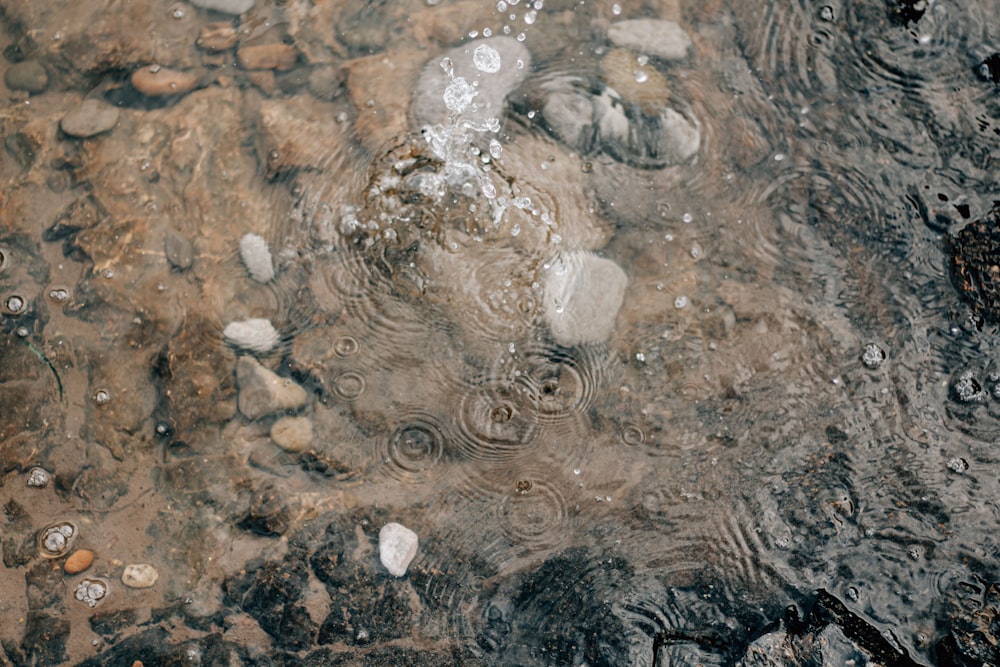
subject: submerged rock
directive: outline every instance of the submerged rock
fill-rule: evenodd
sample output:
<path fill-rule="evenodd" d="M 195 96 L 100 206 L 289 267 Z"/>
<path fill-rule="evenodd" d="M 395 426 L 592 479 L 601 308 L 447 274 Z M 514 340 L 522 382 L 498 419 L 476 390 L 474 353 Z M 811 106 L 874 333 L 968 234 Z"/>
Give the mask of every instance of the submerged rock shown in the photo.
<path fill-rule="evenodd" d="M 614 45 L 632 50 L 636 52 L 666 60 L 679 60 L 685 58 L 692 45 L 692 40 L 683 28 L 673 21 L 650 19 L 633 19 L 614 23 L 608 30 L 608 38 Z"/>
<path fill-rule="evenodd" d="M 274 349 L 280 341 L 280 336 L 269 320 L 261 318 L 251 318 L 246 320 L 231 322 L 223 329 L 223 339 L 231 345 L 253 352 L 264 354 Z"/>
<path fill-rule="evenodd" d="M 163 67 L 156 65 L 148 65 L 137 70 L 131 75 L 130 82 L 135 89 L 146 96 L 155 97 L 185 94 L 195 89 L 199 83 L 199 78 L 192 73 Z"/>
<path fill-rule="evenodd" d="M 553 261 L 543 275 L 544 295 L 543 307 L 545 319 L 556 342 L 567 347 L 580 344 L 604 342 L 610 337 L 618 311 L 622 304 L 627 281 L 626 273 L 614 262 L 586 252 L 573 252 L 561 255 Z"/>
<path fill-rule="evenodd" d="M 388 523 L 381 528 L 379 535 L 379 557 L 381 562 L 392 575 L 398 577 L 404 576 L 418 549 L 418 537 L 415 532 L 397 523 Z"/>
<path fill-rule="evenodd" d="M 48 76 L 43 66 L 37 60 L 28 60 L 10 66 L 4 74 L 5 85 L 12 90 L 20 90 L 35 94 L 43 92 L 48 84 Z"/>
<path fill-rule="evenodd" d="M 94 98 L 90 98 L 85 100 L 77 107 L 66 114 L 60 122 L 60 127 L 65 134 L 78 138 L 89 138 L 109 131 L 114 128 L 118 121 L 119 115 L 118 109 Z"/>
<path fill-rule="evenodd" d="M 233 15 L 243 14 L 253 8 L 254 4 L 254 0 L 189 0 L 192 5 L 200 8 Z"/>
<path fill-rule="evenodd" d="M 121 577 L 123 584 L 131 588 L 149 588 L 153 586 L 158 579 L 159 575 L 156 569 L 151 564 L 130 564 L 125 567 Z"/>
<path fill-rule="evenodd" d="M 299 410 L 308 403 L 308 394 L 303 388 L 290 379 L 279 376 L 249 356 L 243 356 L 238 359 L 236 371 L 238 390 L 238 407 L 241 414 L 252 420 L 278 412 Z"/>
<path fill-rule="evenodd" d="M 243 236 L 240 242 L 240 250 L 241 258 L 251 278 L 257 282 L 262 283 L 270 282 L 275 276 L 272 257 L 266 241 L 260 235 L 249 233 Z"/>

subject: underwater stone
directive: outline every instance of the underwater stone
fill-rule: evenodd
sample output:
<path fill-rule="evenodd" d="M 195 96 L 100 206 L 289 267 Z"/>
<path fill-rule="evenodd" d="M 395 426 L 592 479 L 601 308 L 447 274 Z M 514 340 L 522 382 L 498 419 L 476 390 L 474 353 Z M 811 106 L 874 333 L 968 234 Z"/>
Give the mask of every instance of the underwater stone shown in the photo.
<path fill-rule="evenodd" d="M 248 356 L 241 356 L 237 362 L 236 373 L 238 389 L 238 408 L 241 414 L 252 420 L 277 412 L 298 410 L 308 403 L 308 394 L 303 388 L 290 379 L 281 377 L 263 366 L 253 358 Z"/>
<path fill-rule="evenodd" d="M 131 588 L 148 588 L 153 586 L 158 579 L 158 572 L 151 564 L 129 564 L 125 568 L 122 574 L 121 581 L 127 586 Z"/>
<path fill-rule="evenodd" d="M 277 445 L 288 452 L 304 452 L 311 446 L 314 435 L 312 423 L 307 417 L 293 417 L 289 416 L 278 419 L 271 427 L 270 436 Z"/>
<path fill-rule="evenodd" d="M 685 58 L 692 44 L 691 38 L 683 28 L 673 21 L 649 19 L 632 19 L 615 23 L 608 29 L 608 39 L 617 46 L 629 49 L 639 53 L 660 58 L 664 60 L 679 60 Z"/>
<path fill-rule="evenodd" d="M 85 549 L 81 549 L 76 551 L 68 557 L 64 564 L 64 572 L 71 575 L 80 573 L 87 569 L 93 562 L 94 558 L 94 554 L 91 550 Z"/>
<path fill-rule="evenodd" d="M 185 94 L 195 89 L 199 82 L 198 77 L 188 72 L 162 67 L 158 65 L 149 65 L 140 68 L 131 75 L 130 82 L 135 89 L 146 96 L 154 97 Z"/>
<path fill-rule="evenodd" d="M 256 353 L 266 353 L 274 349 L 278 344 L 280 340 L 279 334 L 269 320 L 261 318 L 251 318 L 246 320 L 230 322 L 223 330 L 223 338 L 228 344 Z"/>
<path fill-rule="evenodd" d="M 387 523 L 379 532 L 379 553 L 380 561 L 393 576 L 400 577 L 404 576 L 418 549 L 418 537 L 415 532 L 397 523 Z"/>
<path fill-rule="evenodd" d="M 189 0 L 192 5 L 204 9 L 217 11 L 223 13 L 234 15 L 242 14 L 250 10 L 254 5 L 254 0 Z"/>
<path fill-rule="evenodd" d="M 183 271 L 189 269 L 193 263 L 194 257 L 194 252 L 192 244 L 189 239 L 173 229 L 168 229 L 165 234 L 164 243 L 165 256 L 173 268 Z"/>
<path fill-rule="evenodd" d="M 43 92 L 48 84 L 48 77 L 46 71 L 38 61 L 28 60 L 10 66 L 4 74 L 5 84 L 12 90 L 20 90 L 35 94 Z"/>
<path fill-rule="evenodd" d="M 265 239 L 256 234 L 248 233 L 243 236 L 240 242 L 240 254 L 243 261 L 251 278 L 257 282 L 262 283 L 270 282 L 275 276 L 272 257 Z"/>
<path fill-rule="evenodd" d="M 603 342 L 609 338 L 624 297 L 627 280 L 625 272 L 614 262 L 586 252 L 578 251 L 563 254 L 551 262 L 544 275 L 544 315 L 556 342 L 567 347 L 581 344 Z"/>
<path fill-rule="evenodd" d="M 78 138 L 88 138 L 112 130 L 118 122 L 119 112 L 117 108 L 106 104 L 95 98 L 85 100 L 77 107 L 66 114 L 60 122 L 60 127 L 65 134 Z"/>

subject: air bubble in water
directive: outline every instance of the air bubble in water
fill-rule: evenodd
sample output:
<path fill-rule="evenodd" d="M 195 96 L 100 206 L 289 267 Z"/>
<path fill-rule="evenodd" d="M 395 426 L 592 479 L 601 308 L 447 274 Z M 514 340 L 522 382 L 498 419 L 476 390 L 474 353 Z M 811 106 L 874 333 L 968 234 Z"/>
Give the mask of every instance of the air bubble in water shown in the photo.
<path fill-rule="evenodd" d="M 684 213 L 682 216 L 682 221 L 687 224 L 691 223 L 693 220 L 693 215 L 690 213 Z"/>
<path fill-rule="evenodd" d="M 488 73 L 497 73 L 501 68 L 501 60 L 500 55 L 497 50 L 487 44 L 481 44 L 473 51 L 473 61 L 476 68 L 480 71 Z"/>
<path fill-rule="evenodd" d="M 499 141 L 495 139 L 491 139 L 490 143 L 489 148 L 490 155 L 494 158 L 499 158 L 502 152 L 502 146 Z"/>
<path fill-rule="evenodd" d="M 454 66 L 452 61 L 449 57 L 444 57 L 441 61 L 440 65 L 441 67 L 449 77 L 453 75 L 454 70 Z M 474 37 L 476 33 L 470 33 L 470 36 Z"/>
<path fill-rule="evenodd" d="M 446 106 L 451 113 L 461 113 L 468 108 L 477 93 L 474 87 L 463 77 L 455 77 L 445 91 L 443 96 Z"/>
<path fill-rule="evenodd" d="M 643 70 L 636 70 L 634 73 L 634 78 L 637 83 L 645 83 L 648 79 L 648 74 Z"/>
<path fill-rule="evenodd" d="M 622 13 L 622 9 L 620 5 L 616 3 L 612 5 L 612 13 L 614 16 L 618 16 Z"/>
<path fill-rule="evenodd" d="M 486 27 L 483 31 L 483 36 L 486 37 L 491 37 L 493 33 L 491 29 Z"/>
<path fill-rule="evenodd" d="M 863 363 L 867 368 L 872 369 L 878 368 L 886 358 L 886 353 L 880 346 L 874 343 L 870 343 L 865 347 L 861 357 Z"/>
<path fill-rule="evenodd" d="M 675 298 L 674 305 L 676 309 L 681 309 L 687 306 L 688 300 L 687 296 L 682 295 Z"/>
<path fill-rule="evenodd" d="M 497 5 L 496 3 L 496 8 L 498 12 L 504 12 L 507 10 L 508 6 L 507 2 L 503 0 L 498 0 Z"/>
<path fill-rule="evenodd" d="M 488 181 L 484 181 L 481 186 L 482 193 L 484 197 L 488 199 L 492 199 L 496 197 L 496 190 L 492 183 Z"/>
<path fill-rule="evenodd" d="M 958 474 L 963 474 L 969 469 L 969 465 L 966 459 L 958 457 L 954 457 L 948 461 L 947 466 L 949 470 Z"/>
<path fill-rule="evenodd" d="M 526 24 L 530 25 L 534 23 L 537 17 L 537 12 L 534 10 L 530 10 L 525 13 L 523 18 L 525 23 Z"/>
<path fill-rule="evenodd" d="M 981 402 L 985 400 L 986 396 L 981 384 L 974 376 L 972 370 L 967 370 L 960 375 L 953 387 L 953 396 L 960 402 L 966 403 Z"/>

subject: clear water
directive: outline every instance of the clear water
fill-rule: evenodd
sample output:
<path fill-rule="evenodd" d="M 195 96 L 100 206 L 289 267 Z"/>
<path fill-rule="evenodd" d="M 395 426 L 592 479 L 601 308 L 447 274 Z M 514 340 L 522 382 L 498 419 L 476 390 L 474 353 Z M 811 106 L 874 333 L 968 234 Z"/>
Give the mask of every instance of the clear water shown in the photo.
<path fill-rule="evenodd" d="M 996 326 L 979 322 L 952 284 L 948 238 L 970 220 L 987 216 L 996 196 L 997 97 L 989 66 L 999 8 L 991 0 L 917 3 L 770 1 L 505 2 L 263 2 L 241 17 L 166 2 L 51 4 L 0 1 L 5 72 L 27 60 L 42 64 L 48 81 L 39 93 L 4 89 L 0 208 L 0 445 L 3 552 L 0 640 L 13 664 L 132 664 L 140 645 L 149 664 L 735 664 L 790 604 L 805 614 L 822 589 L 918 664 L 935 664 L 956 612 L 997 577 Z M 248 419 L 236 366 L 246 355 L 306 390 L 305 404 Z M 612 44 L 610 24 L 633 17 L 674 20 L 692 40 L 679 61 Z M 617 312 L 610 278 L 593 279 L 565 305 L 546 298 L 562 259 L 597 256 L 619 265 L 628 279 Z M 36 537 L 59 521 L 72 521 L 95 562 L 81 575 L 37 554 Z M 392 578 L 378 560 L 378 532 L 391 520 L 415 530 L 421 545 L 404 578 Z M 120 111 L 113 129 L 84 140 L 59 131 L 59 121 L 87 96 Z M 193 91 L 145 96 L 130 81 L 133 70 L 153 63 L 197 75 Z M 227 324 L 252 318 L 268 319 L 281 335 L 276 349 L 248 353 L 222 337 Z M 441 64 L 445 52 L 488 35 L 507 36 L 531 56 L 518 66 L 490 47 Z M 655 143 L 669 108 L 678 127 L 698 129 L 693 156 Z M 247 69 L 245 47 L 293 45 L 294 60 L 275 69 Z M 276 277 L 254 281 L 244 250 L 247 233 L 266 240 Z M 561 131 L 550 103 L 557 91 L 577 93 L 589 112 Z M 150 563 L 160 575 L 151 588 L 126 588 L 120 575 L 132 563 Z M 73 597 L 82 578 L 104 580 L 108 593 L 93 608 Z M 579 341 L 557 333 L 565 309 L 584 308 Z M 195 44 L 205 24 L 236 40 L 215 52 Z M 313 435 L 289 443 L 273 425 L 288 415 Z M 442 124 L 424 129 L 413 116 L 440 107 Z M 421 89 L 428 66 L 449 85 Z M 34 466 L 52 474 L 45 486 L 28 485 Z M 456 116 L 477 101 L 496 116 Z M 571 134 L 604 120 L 597 134 Z"/>

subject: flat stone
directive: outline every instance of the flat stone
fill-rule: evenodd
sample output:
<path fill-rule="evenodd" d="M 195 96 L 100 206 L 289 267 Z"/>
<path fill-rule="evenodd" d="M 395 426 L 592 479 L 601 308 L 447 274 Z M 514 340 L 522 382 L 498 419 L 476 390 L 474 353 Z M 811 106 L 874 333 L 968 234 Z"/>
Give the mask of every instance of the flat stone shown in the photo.
<path fill-rule="evenodd" d="M 148 588 L 154 585 L 158 579 L 159 574 L 155 568 L 149 564 L 129 564 L 125 568 L 122 574 L 121 579 L 123 584 L 131 588 Z"/>
<path fill-rule="evenodd" d="M 615 45 L 632 51 L 666 60 L 680 60 L 685 58 L 692 45 L 692 39 L 681 26 L 672 21 L 652 19 L 632 19 L 613 23 L 608 30 L 608 38 Z"/>
<path fill-rule="evenodd" d="M 314 435 L 313 426 L 311 420 L 305 417 L 286 416 L 279 419 L 272 425 L 270 432 L 271 439 L 280 447 L 286 451 L 296 453 L 306 451 L 311 447 Z"/>
<path fill-rule="evenodd" d="M 149 65 L 136 70 L 131 76 L 130 81 L 134 88 L 144 95 L 154 97 L 172 95 L 183 95 L 195 89 L 199 82 L 199 78 L 192 73 L 163 67 L 156 65 Z"/>
<path fill-rule="evenodd" d="M 164 249 L 166 258 L 172 267 L 181 271 L 186 270 L 192 266 L 194 258 L 194 253 L 193 246 L 190 240 L 179 232 L 169 228 L 165 233 L 164 242 Z"/>
<path fill-rule="evenodd" d="M 279 42 L 267 44 L 244 46 L 237 50 L 237 57 L 240 67 L 249 70 L 277 70 L 282 71 L 292 69 L 296 64 L 298 57 L 298 52 L 293 46 Z"/>
<path fill-rule="evenodd" d="M 250 10 L 254 5 L 254 0 L 188 0 L 192 5 L 200 8 L 233 15 L 240 15 Z"/>
<path fill-rule="evenodd" d="M 543 302 L 544 316 L 556 341 L 567 347 L 582 344 L 604 342 L 609 338 L 614 326 L 618 311 L 622 304 L 627 281 L 626 273 L 614 262 L 586 252 L 577 251 L 562 254 L 550 263 L 550 267 L 543 274 L 544 293 Z"/>
<path fill-rule="evenodd" d="M 256 359 L 248 356 L 241 356 L 237 362 L 236 373 L 238 389 L 238 410 L 247 418 L 253 420 L 273 413 L 299 410 L 308 403 L 309 397 L 306 391 L 299 385 L 290 379 L 282 377 L 261 365 Z"/>
<path fill-rule="evenodd" d="M 256 234 L 248 233 L 241 238 L 240 245 L 241 258 L 251 278 L 258 283 L 269 283 L 275 275 L 272 257 L 266 239 Z"/>
<path fill-rule="evenodd" d="M 90 98 L 85 100 L 77 107 L 66 114 L 60 122 L 60 127 L 65 134 L 78 138 L 89 138 L 109 131 L 114 128 L 118 121 L 119 113 L 118 109 L 95 98 Z"/>
<path fill-rule="evenodd" d="M 237 42 L 237 35 L 234 27 L 228 22 L 208 23 L 201 27 L 196 43 L 197 47 L 210 53 L 226 51 L 234 47 Z"/>
<path fill-rule="evenodd" d="M 10 66 L 4 74 L 5 83 L 9 89 L 24 91 L 35 94 L 43 92 L 46 88 L 48 83 L 48 76 L 44 68 L 37 60 L 27 60 Z"/>
<path fill-rule="evenodd" d="M 388 523 L 381 528 L 379 535 L 379 555 L 381 563 L 393 576 L 400 577 L 404 576 L 418 549 L 418 537 L 415 532 L 397 523 Z"/>

